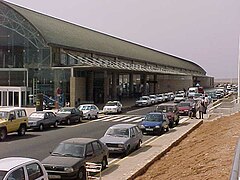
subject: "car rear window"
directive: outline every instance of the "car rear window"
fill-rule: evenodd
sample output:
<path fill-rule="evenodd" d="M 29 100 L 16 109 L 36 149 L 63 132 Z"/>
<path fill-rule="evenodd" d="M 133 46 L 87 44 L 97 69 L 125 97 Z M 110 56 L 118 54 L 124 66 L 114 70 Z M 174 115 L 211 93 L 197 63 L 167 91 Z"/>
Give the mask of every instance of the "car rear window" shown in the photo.
<path fill-rule="evenodd" d="M 161 114 L 148 114 L 147 116 L 146 114 L 145 121 L 151 121 L 156 122 L 163 121 L 163 115 Z"/>

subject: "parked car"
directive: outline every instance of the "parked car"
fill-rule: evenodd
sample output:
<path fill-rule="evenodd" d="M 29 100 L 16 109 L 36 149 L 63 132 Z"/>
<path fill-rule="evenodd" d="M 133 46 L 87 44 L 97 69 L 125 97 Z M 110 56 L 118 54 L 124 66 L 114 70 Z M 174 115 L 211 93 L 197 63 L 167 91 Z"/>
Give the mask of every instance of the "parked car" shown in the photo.
<path fill-rule="evenodd" d="M 156 98 L 159 104 L 160 103 L 165 102 L 165 96 L 162 94 L 158 94 L 156 95 L 157 97 Z"/>
<path fill-rule="evenodd" d="M 38 111 L 30 114 L 28 122 L 28 127 L 33 129 L 37 129 L 41 131 L 48 127 L 52 126 L 56 128 L 57 126 L 58 128 L 59 120 L 60 118 L 56 116 L 53 112 L 49 111 Z"/>
<path fill-rule="evenodd" d="M 17 132 L 19 136 L 25 135 L 28 125 L 28 118 L 25 109 L 19 108 L 1 108 L 0 111 L 0 141 L 2 141 L 6 139 L 8 133 Z"/>
<path fill-rule="evenodd" d="M 56 112 L 56 116 L 60 118 L 60 124 L 64 124 L 65 123 L 69 125 L 73 123 L 80 122 L 81 122 L 83 116 L 83 112 L 78 109 L 74 107 L 64 107 L 62 108 L 58 111 Z"/>
<path fill-rule="evenodd" d="M 122 103 L 121 105 L 120 101 L 108 101 L 104 107 L 103 108 L 103 112 L 104 114 L 113 113 L 121 113 L 122 111 Z"/>
<path fill-rule="evenodd" d="M 168 94 L 170 97 L 170 101 L 173 101 L 175 96 L 173 92 L 168 92 Z"/>
<path fill-rule="evenodd" d="M 185 101 L 185 96 L 182 94 L 176 94 L 174 98 L 174 102 L 177 103 L 182 102 L 180 101 Z"/>
<path fill-rule="evenodd" d="M 99 109 L 96 105 L 92 104 L 82 104 L 84 105 L 80 105 L 78 108 L 79 110 L 83 112 L 83 118 L 85 119 L 89 119 L 89 120 L 94 118 L 97 119 L 99 114 Z"/>
<path fill-rule="evenodd" d="M 151 105 L 151 101 L 152 102 L 150 97 L 148 96 L 143 96 L 139 98 L 135 103 L 136 106 L 147 106 Z"/>
<path fill-rule="evenodd" d="M 86 162 L 101 163 L 102 165 L 102 169 L 105 169 L 108 163 L 108 149 L 103 143 L 96 139 L 88 138 L 72 138 L 63 141 L 54 149 L 50 155 L 42 161 L 42 165 L 43 164 L 48 174 L 49 179 L 64 179 L 66 180 L 73 179 L 86 180 L 86 175 L 85 164 Z"/>
<path fill-rule="evenodd" d="M 185 116 L 189 115 L 189 112 L 193 105 L 193 102 L 189 101 L 183 101 L 185 102 L 181 102 L 178 104 L 179 114 L 182 115 L 187 115 Z"/>
<path fill-rule="evenodd" d="M 118 124 L 110 127 L 108 129 L 104 135 L 100 140 L 102 142 L 108 147 L 110 153 L 123 153 L 126 155 L 128 155 L 131 151 L 139 148 L 142 142 L 143 136 L 141 131 L 137 125 L 135 124 Z"/>
<path fill-rule="evenodd" d="M 149 95 L 149 96 L 151 100 L 151 104 L 155 104 L 158 103 L 157 98 L 156 100 L 156 95 Z"/>
<path fill-rule="evenodd" d="M 165 104 L 161 104 L 156 107 L 156 112 L 159 112 L 166 113 L 167 117 L 169 120 L 169 127 L 172 128 L 175 126 L 173 125 L 178 125 L 179 123 L 179 112 L 177 104 L 173 103 L 163 103 Z"/>
<path fill-rule="evenodd" d="M 9 158 L 0 159 L 0 179 L 3 180 L 48 180 L 48 176 L 46 171 L 42 164 L 37 160 L 36 159 L 20 157 L 7 157 Z"/>
<path fill-rule="evenodd" d="M 152 113 L 148 113 L 140 124 L 140 128 L 143 133 L 152 133 L 160 135 L 165 132 L 169 131 L 169 121 L 165 113 L 157 112 L 150 112 Z"/>

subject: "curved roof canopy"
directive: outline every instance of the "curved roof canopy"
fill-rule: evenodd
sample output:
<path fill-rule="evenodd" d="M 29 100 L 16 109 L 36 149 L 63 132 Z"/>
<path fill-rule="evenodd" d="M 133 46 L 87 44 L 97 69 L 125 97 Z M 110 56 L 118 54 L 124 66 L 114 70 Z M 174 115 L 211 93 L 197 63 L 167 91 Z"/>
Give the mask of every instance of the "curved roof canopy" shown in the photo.
<path fill-rule="evenodd" d="M 135 60 L 146 61 L 150 63 L 160 64 L 160 65 L 186 69 L 197 72 L 203 75 L 206 75 L 206 72 L 203 68 L 196 64 L 187 60 L 180 58 L 161 52 L 136 44 L 105 34 L 89 29 L 67 22 L 21 7 L 4 1 L 0 1 L 0 6 L 2 2 L 3 3 L 13 9 L 29 21 L 39 32 L 43 37 L 47 44 L 78 49 L 95 52 L 96 53 L 102 53 L 121 58 L 126 58 Z"/>

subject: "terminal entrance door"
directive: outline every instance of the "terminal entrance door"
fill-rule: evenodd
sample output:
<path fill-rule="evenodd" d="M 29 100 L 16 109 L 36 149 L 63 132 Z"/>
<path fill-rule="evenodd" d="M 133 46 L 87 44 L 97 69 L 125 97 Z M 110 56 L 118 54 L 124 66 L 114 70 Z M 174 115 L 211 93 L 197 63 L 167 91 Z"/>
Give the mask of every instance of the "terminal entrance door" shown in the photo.
<path fill-rule="evenodd" d="M 3 107 L 8 107 L 10 106 L 15 107 L 19 107 L 26 106 L 27 104 L 27 100 L 28 92 L 30 92 L 27 87 L 16 87 L 4 86 L 0 86 L 0 106 Z"/>

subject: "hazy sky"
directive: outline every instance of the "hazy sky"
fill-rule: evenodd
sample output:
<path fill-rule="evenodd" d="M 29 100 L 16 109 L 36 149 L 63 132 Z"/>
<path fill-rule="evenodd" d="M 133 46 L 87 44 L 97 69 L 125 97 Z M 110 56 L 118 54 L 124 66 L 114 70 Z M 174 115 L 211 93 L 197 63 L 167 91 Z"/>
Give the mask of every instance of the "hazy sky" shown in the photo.
<path fill-rule="evenodd" d="M 66 1 L 54 0 L 8 0 L 8 1 L 45 14 L 62 19 L 92 29 L 124 39 L 170 54 L 190 60 L 198 64 L 206 70 L 208 75 L 218 78 L 232 78 L 237 77 L 237 71 L 239 46 L 240 22 L 240 0 L 117 0 L 70 0 Z"/>

